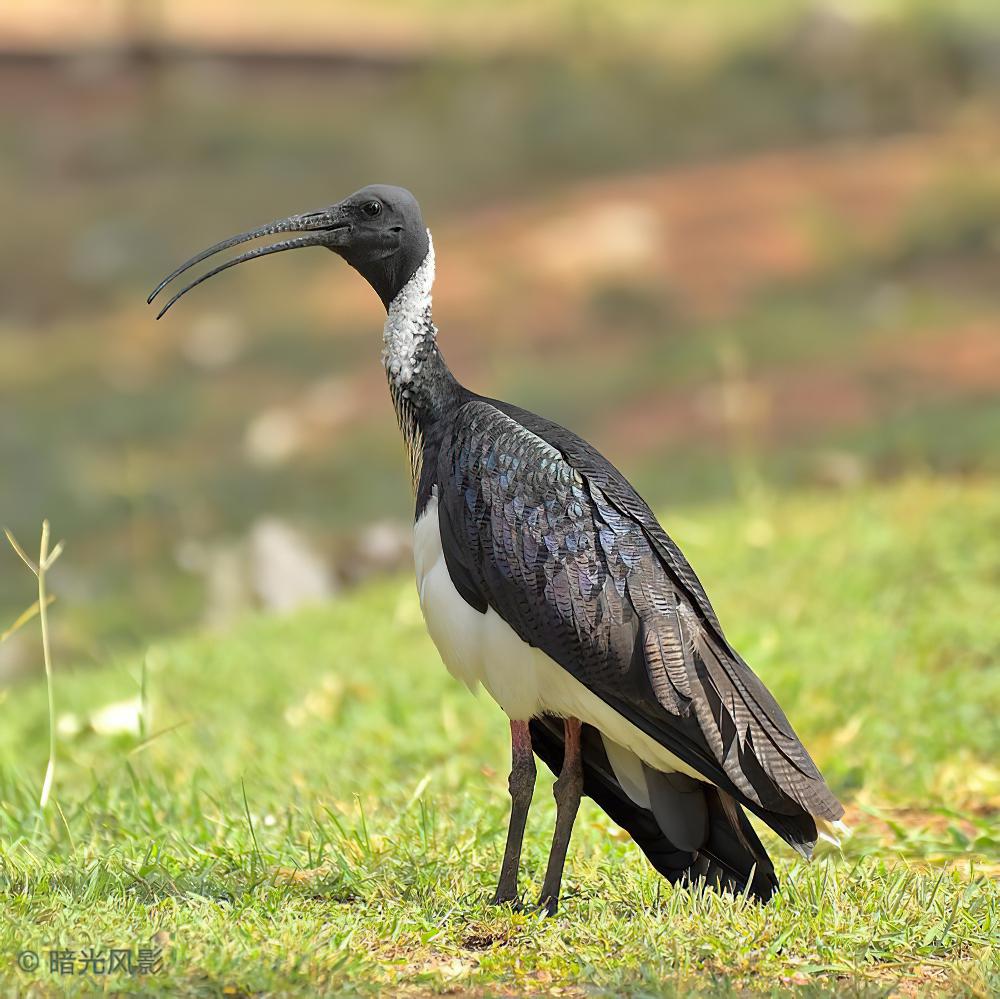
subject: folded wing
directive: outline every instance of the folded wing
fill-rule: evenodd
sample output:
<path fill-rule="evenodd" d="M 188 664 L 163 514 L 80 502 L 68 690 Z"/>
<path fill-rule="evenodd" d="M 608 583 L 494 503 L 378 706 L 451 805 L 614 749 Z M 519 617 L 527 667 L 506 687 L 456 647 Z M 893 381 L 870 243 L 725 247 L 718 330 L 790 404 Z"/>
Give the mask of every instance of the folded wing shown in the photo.
<path fill-rule="evenodd" d="M 614 709 L 711 782 L 762 817 L 789 842 L 807 853 L 816 839 L 815 818 L 837 820 L 843 812 L 771 694 L 726 641 L 712 606 L 691 567 L 623 476 L 579 437 L 528 412 L 485 399 L 474 399 L 458 413 L 451 440 L 440 450 L 438 506 L 442 544 L 449 573 L 462 596 L 481 611 L 491 606 L 525 642 L 539 648 Z"/>

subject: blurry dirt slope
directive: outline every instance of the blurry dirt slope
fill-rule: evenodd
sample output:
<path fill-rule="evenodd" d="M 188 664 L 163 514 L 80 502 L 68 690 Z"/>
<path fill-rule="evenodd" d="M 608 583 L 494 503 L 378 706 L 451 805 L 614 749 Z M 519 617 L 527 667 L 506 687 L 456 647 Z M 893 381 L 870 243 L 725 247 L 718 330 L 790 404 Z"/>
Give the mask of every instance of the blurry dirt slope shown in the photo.
<path fill-rule="evenodd" d="M 439 262 L 435 298 L 443 346 L 452 362 L 478 384 L 487 383 L 499 358 L 542 354 L 545 362 L 600 368 L 611 336 L 618 363 L 640 370 L 649 342 L 729 323 L 738 338 L 741 311 L 768 290 L 807 283 L 851 261 L 894 259 L 913 214 L 965 177 L 988 178 L 1000 195 L 1000 134 L 992 131 L 905 137 L 871 144 L 772 153 L 646 175 L 578 184 L 546 200 L 499 204 L 434 229 Z M 884 323 L 873 313 L 869 330 L 838 345 L 826 332 L 805 328 L 787 352 L 758 361 L 750 344 L 748 363 L 760 370 L 758 422 L 770 444 L 838 426 L 853 429 L 878 419 L 894 401 L 991 396 L 1000 389 L 996 301 L 984 307 L 972 297 L 977 316 L 914 331 L 907 315 Z M 718 369 L 702 372 L 706 384 L 664 387 L 662 370 L 644 396 L 627 400 L 600 435 L 620 453 L 639 457 L 647 447 L 663 448 L 674 434 L 709 440 L 727 434 L 724 409 L 717 404 Z M 310 299 L 331 325 L 371 323 L 371 296 L 349 273 L 321 274 Z M 603 291 L 663 308 L 661 328 L 648 323 L 647 337 L 636 337 L 627 322 L 595 327 L 595 303 Z M 379 406 L 377 369 L 359 374 L 373 391 L 359 394 Z M 884 294 L 894 295 L 890 274 Z"/>
<path fill-rule="evenodd" d="M 886 247 L 916 199 L 937 183 L 983 170 L 999 182 L 1000 131 L 979 129 L 895 138 L 878 142 L 761 154 L 636 176 L 578 183 L 561 192 L 546 192 L 545 200 L 498 204 L 439 232 L 438 243 L 448 260 L 436 287 L 437 300 L 466 318 L 465 304 L 504 301 L 507 324 L 533 338 L 577 325 L 588 295 L 599 282 L 654 283 L 668 290 L 688 313 L 700 318 L 731 314 L 763 287 L 809 278 L 850 252 L 863 255 Z"/>

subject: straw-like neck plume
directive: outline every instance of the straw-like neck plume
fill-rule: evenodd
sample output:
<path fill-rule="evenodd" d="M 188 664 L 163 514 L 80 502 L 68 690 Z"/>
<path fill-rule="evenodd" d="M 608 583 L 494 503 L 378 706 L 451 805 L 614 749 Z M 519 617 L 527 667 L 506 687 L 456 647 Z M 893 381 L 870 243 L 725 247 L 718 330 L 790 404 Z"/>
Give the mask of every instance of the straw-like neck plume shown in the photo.
<path fill-rule="evenodd" d="M 423 261 L 390 304 L 384 326 L 382 361 L 391 382 L 399 389 L 407 385 L 421 372 L 421 364 L 428 352 L 435 349 L 437 329 L 432 320 L 432 293 L 435 274 L 435 261 L 433 243 L 428 230 L 428 251 Z"/>

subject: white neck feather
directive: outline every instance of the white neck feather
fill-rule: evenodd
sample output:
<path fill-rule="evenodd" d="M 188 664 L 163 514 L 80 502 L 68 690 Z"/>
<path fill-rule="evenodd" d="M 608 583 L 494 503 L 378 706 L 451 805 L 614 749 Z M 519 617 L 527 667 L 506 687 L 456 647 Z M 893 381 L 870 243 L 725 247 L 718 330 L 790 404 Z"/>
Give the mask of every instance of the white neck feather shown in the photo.
<path fill-rule="evenodd" d="M 418 268 L 391 302 L 384 327 L 384 344 L 381 359 L 391 381 L 397 386 L 407 385 L 420 370 L 416 356 L 420 345 L 428 339 L 435 340 L 437 331 L 431 318 L 432 291 L 435 275 L 435 264 L 433 243 L 428 229 L 428 252 Z"/>

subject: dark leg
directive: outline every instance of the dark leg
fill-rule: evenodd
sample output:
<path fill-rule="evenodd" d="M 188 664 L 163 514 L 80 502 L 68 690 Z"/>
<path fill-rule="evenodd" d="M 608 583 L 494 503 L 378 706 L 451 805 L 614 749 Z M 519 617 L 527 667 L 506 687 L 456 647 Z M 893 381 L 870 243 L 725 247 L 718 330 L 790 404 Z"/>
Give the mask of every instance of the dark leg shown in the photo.
<path fill-rule="evenodd" d="M 581 723 L 578 719 L 566 718 L 564 724 L 564 755 L 562 768 L 553 788 L 557 809 L 557 816 L 554 834 L 539 904 L 550 916 L 556 912 L 562 877 L 568 847 L 583 788 L 583 774 L 581 752 Z"/>
<path fill-rule="evenodd" d="M 512 805 L 508 833 L 500 877 L 493 904 L 515 903 L 520 900 L 517 886 L 520 857 L 527 817 L 535 782 L 536 772 L 528 721 L 511 721 L 512 763 L 508 784 Z"/>

